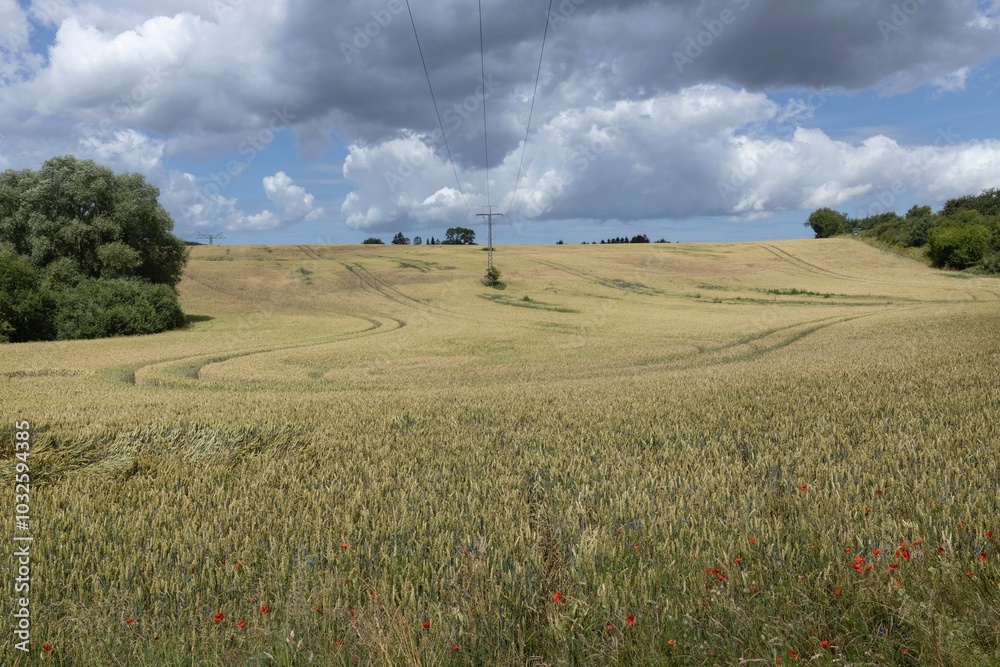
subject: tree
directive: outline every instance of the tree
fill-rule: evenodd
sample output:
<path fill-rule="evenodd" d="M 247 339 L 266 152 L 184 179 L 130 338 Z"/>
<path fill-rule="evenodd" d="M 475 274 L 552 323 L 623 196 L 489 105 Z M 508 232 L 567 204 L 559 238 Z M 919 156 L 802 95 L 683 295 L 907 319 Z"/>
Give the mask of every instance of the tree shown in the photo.
<path fill-rule="evenodd" d="M 446 238 L 443 244 L 452 245 L 475 245 L 475 233 L 472 229 L 461 227 L 454 227 L 446 230 Z"/>
<path fill-rule="evenodd" d="M 398 232 L 392 239 L 391 243 L 395 245 L 406 245 L 410 244 L 410 239 L 404 236 L 402 232 Z"/>
<path fill-rule="evenodd" d="M 644 234 L 640 234 L 633 237 L 630 241 L 630 243 L 650 243 L 648 236 Z"/>
<path fill-rule="evenodd" d="M 941 211 L 941 215 L 950 216 L 964 210 L 974 210 L 985 216 L 1000 216 L 1000 189 L 996 188 L 985 189 L 980 195 L 968 195 L 948 200 Z"/>
<path fill-rule="evenodd" d="M 65 156 L 47 160 L 39 170 L 4 171 L 0 179 L 0 339 L 13 342 L 79 337 L 86 328 L 88 337 L 158 332 L 185 324 L 176 292 L 188 255 L 185 243 L 172 234 L 173 221 L 158 201 L 159 191 L 138 174 L 117 174 L 91 161 Z M 94 322 L 113 315 L 116 323 L 95 327 L 60 326 L 76 312 L 80 321 Z"/>
<path fill-rule="evenodd" d="M 363 241 L 363 244 L 372 245 L 379 245 L 384 243 L 380 238 L 374 237 L 369 237 Z"/>
<path fill-rule="evenodd" d="M 829 238 L 846 232 L 848 218 L 846 214 L 841 213 L 829 208 L 820 208 L 811 214 L 805 226 L 811 227 L 815 234 L 815 238 Z"/>
<path fill-rule="evenodd" d="M 502 289 L 505 285 L 500 281 L 501 273 L 494 264 L 487 269 L 484 282 L 487 286 L 498 289 Z"/>
<path fill-rule="evenodd" d="M 413 244 L 416 245 L 420 245 L 422 244 L 422 240 L 420 236 L 415 236 L 413 239 Z"/>
<path fill-rule="evenodd" d="M 46 161 L 38 171 L 4 172 L 0 177 L 0 242 L 10 243 L 18 255 L 30 257 L 35 266 L 44 270 L 56 260 L 68 260 L 82 277 L 115 277 L 134 278 L 174 287 L 180 280 L 188 256 L 184 242 L 172 234 L 173 221 L 158 201 L 159 191 L 139 174 L 116 174 L 92 161 L 65 156 Z M 70 267 L 63 261 L 64 270 Z"/>

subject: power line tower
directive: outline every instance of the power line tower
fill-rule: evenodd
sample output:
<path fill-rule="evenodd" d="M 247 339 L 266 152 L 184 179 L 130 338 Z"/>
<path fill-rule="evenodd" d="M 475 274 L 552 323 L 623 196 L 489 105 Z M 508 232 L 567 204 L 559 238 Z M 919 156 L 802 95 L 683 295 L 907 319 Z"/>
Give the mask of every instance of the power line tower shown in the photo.
<path fill-rule="evenodd" d="M 213 245 L 213 241 L 216 239 L 223 239 L 225 238 L 222 233 L 212 234 L 199 233 L 197 238 L 204 239 L 209 239 L 209 246 Z"/>
<path fill-rule="evenodd" d="M 488 243 L 487 247 L 488 251 L 488 270 L 493 270 L 493 265 L 492 224 L 492 219 L 494 216 L 499 217 L 503 217 L 503 214 L 496 213 L 492 212 L 494 208 L 499 208 L 495 205 L 491 205 L 484 207 L 489 212 L 482 214 L 477 214 L 477 217 L 486 217 L 488 225 Z"/>

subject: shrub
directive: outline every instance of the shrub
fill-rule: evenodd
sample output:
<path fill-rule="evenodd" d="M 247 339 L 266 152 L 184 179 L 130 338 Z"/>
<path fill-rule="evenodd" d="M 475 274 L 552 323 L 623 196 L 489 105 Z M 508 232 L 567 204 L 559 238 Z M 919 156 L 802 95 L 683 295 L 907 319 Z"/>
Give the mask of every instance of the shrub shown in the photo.
<path fill-rule="evenodd" d="M 43 289 L 41 272 L 26 258 L 18 256 L 8 251 L 0 251 L 0 342 L 22 342 L 34 340 L 50 340 L 54 334 L 52 322 L 55 305 L 49 292 Z"/>
<path fill-rule="evenodd" d="M 61 340 L 151 334 L 182 326 L 186 322 L 175 292 L 166 285 L 124 279 L 104 280 L 86 279 L 74 287 L 63 290 L 57 296 L 57 306 L 54 323 L 56 337 Z"/>
<path fill-rule="evenodd" d="M 980 224 L 972 225 L 950 225 L 935 227 L 928 233 L 928 253 L 935 266 L 962 270 L 969 267 L 983 259 L 990 242 L 990 232 L 986 227 Z"/>

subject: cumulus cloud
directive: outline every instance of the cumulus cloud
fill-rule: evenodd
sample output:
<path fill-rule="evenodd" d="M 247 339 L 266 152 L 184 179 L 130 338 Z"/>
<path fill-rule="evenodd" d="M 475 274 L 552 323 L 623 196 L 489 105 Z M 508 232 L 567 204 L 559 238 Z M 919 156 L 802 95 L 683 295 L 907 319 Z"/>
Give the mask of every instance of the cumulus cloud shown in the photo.
<path fill-rule="evenodd" d="M 288 227 L 304 221 L 319 220 L 324 214 L 324 209 L 315 205 L 314 196 L 301 187 L 296 185 L 288 175 L 279 170 L 275 175 L 262 178 L 263 191 L 278 210 L 266 209 L 250 215 L 240 208 L 235 197 L 226 197 L 224 190 L 214 181 L 202 182 L 191 173 L 173 172 L 168 176 L 166 186 L 162 193 L 162 200 L 169 209 L 179 212 L 179 222 L 184 228 L 193 229 L 221 228 L 230 231 L 266 231 Z"/>
<path fill-rule="evenodd" d="M 766 213 L 841 205 L 869 195 L 876 206 L 886 194 L 914 190 L 925 196 L 940 198 L 992 186 L 1000 169 L 1000 141 L 962 142 L 960 137 L 943 134 L 937 145 L 906 147 L 881 134 L 856 143 L 833 139 L 819 129 L 800 126 L 795 122 L 809 105 L 801 99 L 782 107 L 763 94 L 716 85 L 702 85 L 649 99 L 576 109 L 561 113 L 541 127 L 529 148 L 530 156 L 517 190 L 513 212 L 528 219 L 671 219 L 724 215 L 754 218 Z M 409 134 L 377 145 L 354 145 L 345 165 L 345 177 L 355 186 L 343 209 L 354 228 L 381 229 L 402 220 L 458 223 L 468 215 L 457 189 L 443 197 L 439 183 L 454 181 L 447 161 L 418 136 Z M 511 200 L 520 153 L 514 150 L 492 174 L 494 202 L 506 206 Z M 467 188 L 467 200 L 472 207 L 485 205 L 482 189 Z M 485 170 L 466 170 L 462 176 L 485 184 Z"/>
<path fill-rule="evenodd" d="M 342 172 L 350 186 L 340 210 L 348 227 L 380 231 L 464 222 L 488 203 L 481 101 L 485 96 L 489 118 L 491 203 L 532 219 L 637 219 L 721 215 L 751 216 L 869 197 L 899 185 L 892 174 L 911 159 L 925 165 L 901 177 L 906 187 L 931 195 L 953 195 L 986 185 L 997 158 L 994 143 L 961 141 L 935 146 L 906 146 L 878 134 L 847 143 L 814 127 L 812 104 L 779 102 L 767 94 L 775 90 L 878 91 L 888 96 L 923 87 L 945 97 L 966 92 L 982 67 L 1000 55 L 1000 6 L 996 0 L 956 0 L 952 2 L 732 0 L 616 0 L 555 3 L 524 167 L 517 177 L 545 16 L 537 0 L 484 3 L 489 84 L 482 89 L 478 17 L 463 0 L 442 0 L 413 7 L 428 68 L 456 166 L 447 157 L 405 8 L 399 3 L 231 0 L 104 0 L 100 3 L 71 0 L 0 1 L 0 165 L 33 166 L 49 156 L 73 151 L 153 177 L 178 216 L 200 224 L 237 229 L 274 229 L 323 215 L 312 196 L 281 171 L 261 182 L 269 208 L 248 215 L 231 189 L 212 191 L 191 163 L 238 151 L 248 138 L 290 127 L 301 155 L 320 156 L 332 145 L 349 145 Z M 51 44 L 31 46 L 43 32 Z"/>

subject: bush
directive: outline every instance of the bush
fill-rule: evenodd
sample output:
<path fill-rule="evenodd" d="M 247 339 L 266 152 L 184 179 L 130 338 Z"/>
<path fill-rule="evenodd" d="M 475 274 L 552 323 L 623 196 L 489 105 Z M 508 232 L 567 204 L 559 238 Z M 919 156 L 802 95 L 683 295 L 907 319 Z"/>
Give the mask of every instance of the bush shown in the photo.
<path fill-rule="evenodd" d="M 57 295 L 57 306 L 54 321 L 56 337 L 61 340 L 98 338 L 112 336 L 140 335 L 157 333 L 182 326 L 185 320 L 175 292 L 167 285 L 122 279 L 106 280 L 86 279 L 74 287 L 64 290 Z"/>
<path fill-rule="evenodd" d="M 51 340 L 54 336 L 52 320 L 55 309 L 55 304 L 49 292 L 42 287 L 42 275 L 29 259 L 7 252 L 0 252 L 0 342 L 22 342 L 36 340 Z"/>
<path fill-rule="evenodd" d="M 983 224 L 972 225 L 950 225 L 935 227 L 928 233 L 928 253 L 935 266 L 957 269 L 966 269 L 982 260 L 989 246 L 991 236 L 989 231 Z"/>

